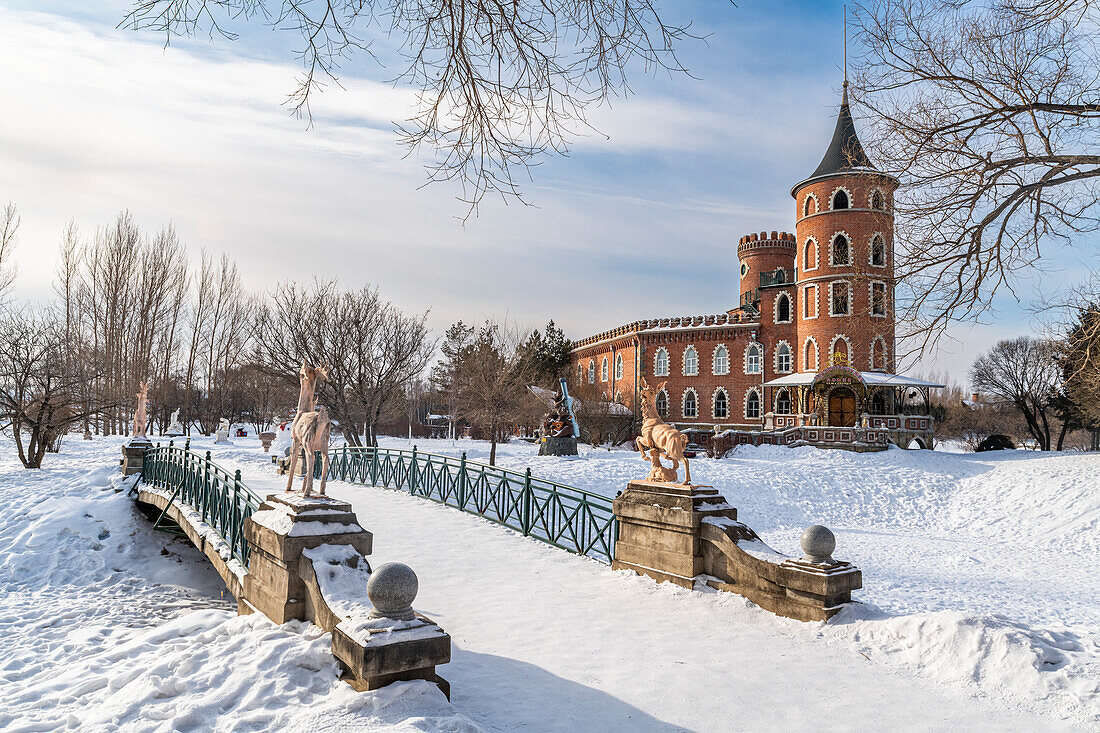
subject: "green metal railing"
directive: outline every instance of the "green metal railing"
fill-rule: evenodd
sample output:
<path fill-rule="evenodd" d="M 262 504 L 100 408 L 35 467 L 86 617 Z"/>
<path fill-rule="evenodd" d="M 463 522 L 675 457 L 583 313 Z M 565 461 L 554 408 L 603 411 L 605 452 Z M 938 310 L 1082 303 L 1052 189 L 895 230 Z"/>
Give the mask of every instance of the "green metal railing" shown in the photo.
<path fill-rule="evenodd" d="M 203 521 L 214 529 L 230 546 L 232 556 L 248 567 L 248 548 L 243 535 L 243 521 L 260 507 L 261 498 L 242 482 L 239 469 L 232 474 L 211 461 L 209 450 L 203 455 L 189 449 L 189 442 L 182 447 L 170 443 L 166 446 L 157 445 L 146 450 L 143 457 L 142 481 L 159 490 L 171 492 L 171 501 L 186 505 L 197 512 Z"/>
<path fill-rule="evenodd" d="M 344 446 L 330 451 L 329 479 L 406 491 L 485 518 L 560 548 L 606 562 L 613 558 L 618 525 L 613 513 L 611 499 L 533 476 L 529 468 L 523 473 L 469 461 L 465 453 L 459 458 L 408 450 Z M 315 462 L 315 476 L 320 479 L 321 463 Z"/>

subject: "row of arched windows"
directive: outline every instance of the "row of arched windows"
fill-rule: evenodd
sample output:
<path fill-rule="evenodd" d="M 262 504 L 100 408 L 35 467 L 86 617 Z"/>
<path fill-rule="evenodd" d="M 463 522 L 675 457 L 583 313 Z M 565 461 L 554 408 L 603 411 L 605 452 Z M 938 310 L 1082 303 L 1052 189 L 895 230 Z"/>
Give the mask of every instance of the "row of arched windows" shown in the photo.
<path fill-rule="evenodd" d="M 836 335 L 829 346 L 828 359 L 825 364 L 819 363 L 819 345 L 813 336 L 808 337 L 804 343 L 802 371 L 815 372 L 835 361 L 834 355 L 840 355 L 844 363 L 851 363 L 852 357 L 852 349 L 848 338 L 843 335 Z M 877 334 L 870 343 L 869 362 L 868 366 L 873 371 L 883 371 L 887 370 L 888 352 L 885 338 Z"/>
<path fill-rule="evenodd" d="M 622 354 L 616 354 L 614 362 L 614 377 L 615 381 L 624 379 L 624 362 Z M 600 365 L 600 382 L 606 382 L 609 380 L 609 363 L 608 358 L 604 356 Z M 596 376 L 594 360 L 589 360 L 587 368 L 587 381 L 594 384 Z M 586 371 L 583 364 L 578 364 L 578 382 L 584 382 Z"/>
<path fill-rule="evenodd" d="M 744 374 L 762 374 L 764 350 L 761 345 L 753 343 L 746 348 L 744 359 Z M 728 347 L 720 343 L 714 350 L 712 358 L 712 374 L 717 375 L 726 375 L 730 373 L 730 359 Z M 682 375 L 687 376 L 697 376 L 699 372 L 699 355 L 695 346 L 689 345 L 684 350 L 682 358 Z M 660 347 L 655 351 L 653 375 L 657 377 L 665 377 L 670 375 L 670 359 L 668 350 L 664 347 Z M 780 363 L 790 364 L 790 350 L 784 341 L 777 348 L 777 371 L 790 371 L 789 365 L 785 370 L 778 367 Z M 786 357 L 780 356 L 781 351 Z"/>
<path fill-rule="evenodd" d="M 726 389 L 720 387 L 713 393 L 710 417 L 717 420 L 726 420 L 731 418 L 730 399 Z M 701 417 L 698 394 L 694 388 L 688 388 L 683 393 L 681 403 L 681 417 L 685 419 L 697 419 Z M 762 398 L 758 388 L 751 388 L 746 393 L 744 401 L 744 417 L 748 419 L 760 419 L 762 406 Z M 661 390 L 656 397 L 656 406 L 658 414 L 663 418 L 669 418 L 670 399 L 666 390 Z M 788 411 L 790 402 L 785 389 L 779 391 L 787 399 Z"/>
<path fill-rule="evenodd" d="M 852 196 L 847 189 L 841 187 L 834 190 L 830 202 L 830 210 L 843 210 L 851 208 Z M 880 211 L 886 211 L 886 198 L 881 189 L 875 188 L 869 193 L 867 204 L 868 209 Z M 818 213 L 818 202 L 816 194 L 809 193 L 803 203 L 803 216 L 808 216 Z"/>
<path fill-rule="evenodd" d="M 828 264 L 833 267 L 852 266 L 854 254 L 850 236 L 845 232 L 836 232 L 830 242 L 828 253 Z M 887 267 L 887 248 L 885 240 L 881 233 L 876 232 L 871 236 L 868 246 L 868 263 L 875 267 Z M 818 241 L 812 236 L 806 239 L 803 250 L 803 271 L 811 271 L 817 269 L 819 260 Z"/>

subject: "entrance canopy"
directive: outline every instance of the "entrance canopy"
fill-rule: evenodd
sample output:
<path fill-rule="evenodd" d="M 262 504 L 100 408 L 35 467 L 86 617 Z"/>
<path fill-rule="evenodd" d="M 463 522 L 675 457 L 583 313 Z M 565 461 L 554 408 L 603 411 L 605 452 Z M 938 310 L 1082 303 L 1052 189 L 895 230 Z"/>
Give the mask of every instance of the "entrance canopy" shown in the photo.
<path fill-rule="evenodd" d="M 902 375 L 877 372 L 858 372 L 854 370 L 849 370 L 859 376 L 867 387 L 885 386 L 890 387 L 942 388 L 946 385 Z M 819 373 L 815 372 L 802 372 L 783 376 L 764 383 L 763 387 L 784 387 L 807 386 L 813 385 Z"/>

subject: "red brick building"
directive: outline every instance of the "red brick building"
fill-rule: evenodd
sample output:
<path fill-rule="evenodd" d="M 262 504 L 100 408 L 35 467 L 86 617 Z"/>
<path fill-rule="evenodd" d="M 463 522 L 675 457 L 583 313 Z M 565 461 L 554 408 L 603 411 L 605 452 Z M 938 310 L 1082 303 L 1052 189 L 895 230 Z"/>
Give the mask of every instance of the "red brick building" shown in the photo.
<path fill-rule="evenodd" d="M 935 385 L 895 374 L 894 268 L 892 203 L 897 179 L 875 170 L 860 144 L 849 109 L 846 85 L 833 138 L 817 170 L 790 190 L 795 204 L 795 232 L 757 232 L 741 238 L 736 249 L 740 263 L 740 302 L 729 310 L 711 315 L 681 316 L 637 321 L 576 342 L 572 353 L 574 382 L 598 386 L 608 397 L 635 410 L 639 377 L 644 376 L 650 385 L 667 382 L 658 399 L 658 410 L 677 426 L 713 429 L 768 429 L 804 425 L 869 427 L 865 415 L 889 416 L 900 412 L 900 404 L 915 391 L 924 394 Z"/>

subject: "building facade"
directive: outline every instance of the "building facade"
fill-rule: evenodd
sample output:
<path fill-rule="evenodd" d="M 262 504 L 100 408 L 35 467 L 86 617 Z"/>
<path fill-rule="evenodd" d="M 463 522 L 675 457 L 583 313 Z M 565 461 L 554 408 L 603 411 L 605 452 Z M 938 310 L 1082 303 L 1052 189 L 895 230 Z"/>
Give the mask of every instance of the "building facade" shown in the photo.
<path fill-rule="evenodd" d="M 889 416 L 912 391 L 937 386 L 895 374 L 893 199 L 898 180 L 875 170 L 860 144 L 849 109 L 846 84 L 832 141 L 816 171 L 791 189 L 795 211 L 794 233 L 770 231 L 745 235 L 737 244 L 741 296 L 738 305 L 718 314 L 671 317 L 638 321 L 576 342 L 572 354 L 574 384 L 635 409 L 640 377 L 653 386 L 663 382 L 657 407 L 666 420 L 683 428 L 760 430 L 800 425 L 857 426 L 865 414 Z M 830 368 L 846 368 L 856 383 L 846 387 L 827 373 Z"/>

